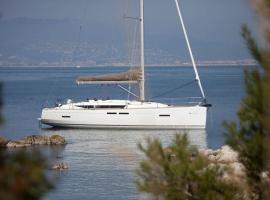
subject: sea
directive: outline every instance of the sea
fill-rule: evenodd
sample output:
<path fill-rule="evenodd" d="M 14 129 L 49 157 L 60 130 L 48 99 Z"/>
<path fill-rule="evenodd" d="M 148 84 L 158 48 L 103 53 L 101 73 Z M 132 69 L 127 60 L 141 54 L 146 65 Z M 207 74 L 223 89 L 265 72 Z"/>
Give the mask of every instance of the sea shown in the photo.
<path fill-rule="evenodd" d="M 188 136 L 192 145 L 202 148 L 208 148 L 215 149 L 221 147 L 225 141 L 224 135 L 226 131 L 223 126 L 224 121 L 237 121 L 237 112 L 239 108 L 241 99 L 245 95 L 243 69 L 250 69 L 254 67 L 232 66 L 217 66 L 205 67 L 201 66 L 199 70 L 200 76 L 207 100 L 212 106 L 208 111 L 207 126 L 206 130 L 192 130 L 188 131 L 178 130 L 105 130 L 83 129 L 56 129 L 45 126 L 41 126 L 38 122 L 43 107 L 52 107 L 55 103 L 66 102 L 69 98 L 74 102 L 93 98 L 106 99 L 125 99 L 130 98 L 125 92 L 115 85 L 76 85 L 76 77 L 90 75 L 99 75 L 107 73 L 121 72 L 128 69 L 124 67 L 95 67 L 91 68 L 43 67 L 0 67 L 0 79 L 2 83 L 4 104 L 3 109 L 4 123 L 0 128 L 0 135 L 9 139 L 18 139 L 28 135 L 37 134 L 47 135 L 58 134 L 64 136 L 69 144 L 63 147 L 42 147 L 51 155 L 55 155 L 54 162 L 62 162 L 68 165 L 69 169 L 58 173 L 54 189 L 45 195 L 42 199 L 93 199 L 97 200 L 102 199 L 122 200 L 133 199 L 148 199 L 147 195 L 139 193 L 134 182 L 136 178 L 136 169 L 138 169 L 139 163 L 144 157 L 137 147 L 139 143 L 145 144 L 146 138 L 157 138 L 161 140 L 164 147 L 170 144 L 176 134 L 185 132 Z M 200 91 L 195 81 L 191 82 L 195 78 L 192 67 L 147 67 L 145 72 L 146 76 L 146 99 L 171 104 L 191 104 L 199 100 Z"/>

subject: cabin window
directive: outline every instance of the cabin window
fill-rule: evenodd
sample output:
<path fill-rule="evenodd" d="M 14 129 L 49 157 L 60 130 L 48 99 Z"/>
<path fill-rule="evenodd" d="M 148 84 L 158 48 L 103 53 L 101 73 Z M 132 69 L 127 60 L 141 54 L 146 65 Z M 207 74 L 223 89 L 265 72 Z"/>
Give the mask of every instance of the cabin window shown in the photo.
<path fill-rule="evenodd" d="M 107 112 L 107 114 L 111 115 L 118 114 L 116 112 Z"/>
<path fill-rule="evenodd" d="M 127 112 L 119 112 L 120 115 L 129 115 L 129 113 Z"/>
<path fill-rule="evenodd" d="M 170 115 L 168 114 L 160 114 L 159 117 L 170 117 Z"/>
<path fill-rule="evenodd" d="M 70 118 L 70 116 L 62 116 L 62 118 Z"/>

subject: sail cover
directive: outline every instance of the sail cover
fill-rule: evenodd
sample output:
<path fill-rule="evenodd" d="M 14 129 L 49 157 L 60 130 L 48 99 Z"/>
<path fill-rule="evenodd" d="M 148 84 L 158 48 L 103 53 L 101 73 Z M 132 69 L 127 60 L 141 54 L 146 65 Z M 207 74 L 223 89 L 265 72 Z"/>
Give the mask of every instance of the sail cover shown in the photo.
<path fill-rule="evenodd" d="M 78 78 L 77 81 L 78 84 L 108 84 L 127 83 L 136 83 L 141 80 L 141 73 L 139 69 L 134 69 L 126 72 L 110 74 L 97 76 L 83 76 Z"/>

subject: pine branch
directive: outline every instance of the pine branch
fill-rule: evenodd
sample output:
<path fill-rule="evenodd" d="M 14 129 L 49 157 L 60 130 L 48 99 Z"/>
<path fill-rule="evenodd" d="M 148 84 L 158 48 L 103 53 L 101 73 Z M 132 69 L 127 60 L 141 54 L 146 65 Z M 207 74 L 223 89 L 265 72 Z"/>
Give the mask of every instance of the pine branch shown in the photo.
<path fill-rule="evenodd" d="M 260 65 L 263 65 L 263 57 L 261 53 L 261 51 L 257 44 L 257 43 L 254 39 L 247 25 L 243 25 L 242 28 L 241 34 L 242 36 L 245 40 L 246 45 L 250 53 L 254 58 Z"/>

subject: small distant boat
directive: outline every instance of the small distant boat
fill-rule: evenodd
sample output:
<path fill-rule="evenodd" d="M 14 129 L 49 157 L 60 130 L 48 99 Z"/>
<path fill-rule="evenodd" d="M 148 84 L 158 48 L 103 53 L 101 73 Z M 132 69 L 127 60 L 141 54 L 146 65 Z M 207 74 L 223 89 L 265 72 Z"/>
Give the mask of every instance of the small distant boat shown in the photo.
<path fill-rule="evenodd" d="M 79 65 L 77 65 L 76 68 L 81 68 L 81 66 Z"/>
<path fill-rule="evenodd" d="M 195 79 L 200 89 L 203 100 L 195 105 L 169 105 L 161 103 L 149 101 L 145 99 L 144 44 L 144 0 L 140 0 L 140 16 L 139 20 L 141 33 L 140 42 L 140 67 L 136 69 L 121 73 L 104 75 L 100 76 L 80 77 L 76 80 L 78 84 L 115 84 L 131 95 L 135 96 L 138 100 L 102 100 L 94 99 L 75 103 L 70 100 L 68 100 L 66 104 L 59 104 L 53 108 L 45 108 L 42 110 L 41 123 L 57 127 L 76 127 L 101 128 L 152 129 L 205 129 L 206 125 L 207 111 L 209 104 L 206 103 L 206 98 L 204 92 L 193 56 L 184 24 L 177 0 L 175 1 L 185 38 L 192 62 L 195 75 Z M 124 84 L 139 84 L 139 95 L 137 95 L 121 85 Z"/>

